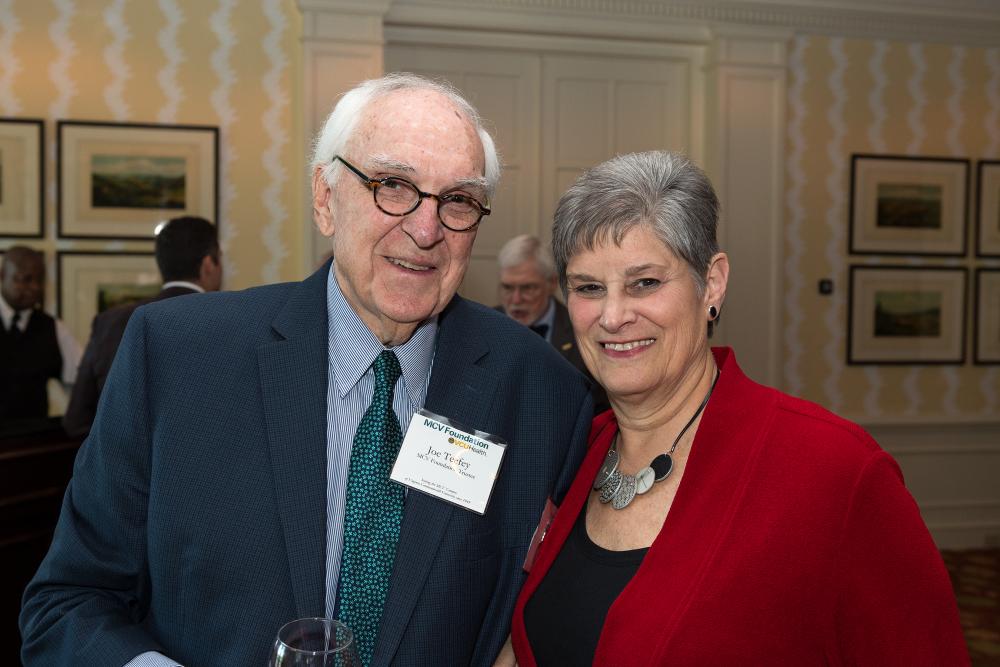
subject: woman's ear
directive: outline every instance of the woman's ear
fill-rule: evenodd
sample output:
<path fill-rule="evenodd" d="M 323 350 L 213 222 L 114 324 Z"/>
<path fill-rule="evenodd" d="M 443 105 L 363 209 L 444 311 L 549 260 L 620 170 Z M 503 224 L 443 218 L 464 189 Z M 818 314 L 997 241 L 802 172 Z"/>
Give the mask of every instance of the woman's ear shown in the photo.
<path fill-rule="evenodd" d="M 710 259 L 709 267 L 706 278 L 706 285 L 704 301 L 706 312 L 713 306 L 717 313 L 721 312 L 726 294 L 729 271 L 729 263 L 727 253 L 719 252 Z"/>

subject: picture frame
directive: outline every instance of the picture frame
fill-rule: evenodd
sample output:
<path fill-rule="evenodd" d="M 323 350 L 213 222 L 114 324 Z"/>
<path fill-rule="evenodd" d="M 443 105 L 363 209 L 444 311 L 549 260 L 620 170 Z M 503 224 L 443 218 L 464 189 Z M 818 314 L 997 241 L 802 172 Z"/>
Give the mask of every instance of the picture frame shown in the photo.
<path fill-rule="evenodd" d="M 91 325 L 94 316 L 110 307 L 154 296 L 160 292 L 161 279 L 153 252 L 135 252 L 121 253 L 90 251 L 59 251 L 57 255 L 57 313 L 79 342 L 84 345 L 89 338 Z"/>
<path fill-rule="evenodd" d="M 974 363 L 982 365 L 1000 364 L 1000 268 L 980 268 L 976 270 L 975 284 L 976 282 L 975 297 L 976 309 L 973 346 L 974 352 Z"/>
<path fill-rule="evenodd" d="M 153 239 L 157 225 L 167 219 L 187 215 L 201 216 L 218 225 L 218 156 L 219 132 L 216 126 L 120 123 L 62 120 L 57 123 L 57 179 L 58 199 L 57 230 L 60 238 L 125 239 Z"/>
<path fill-rule="evenodd" d="M 850 265 L 847 350 L 847 364 L 852 365 L 874 364 L 887 365 L 964 364 L 965 360 L 965 327 L 967 307 L 966 301 L 968 269 L 964 267 L 861 265 Z"/>
<path fill-rule="evenodd" d="M 976 253 L 978 257 L 995 257 L 1000 258 L 1000 161 L 994 161 L 984 160 L 977 163 L 977 212 L 976 235 Z"/>
<path fill-rule="evenodd" d="M 42 238 L 44 233 L 44 121 L 40 119 L 0 117 L 0 238 Z"/>
<path fill-rule="evenodd" d="M 966 252 L 968 213 L 967 209 L 970 161 L 963 158 L 923 157 L 863 154 L 852 154 L 851 166 L 849 219 L 849 253 L 856 254 L 943 256 L 963 256 Z"/>

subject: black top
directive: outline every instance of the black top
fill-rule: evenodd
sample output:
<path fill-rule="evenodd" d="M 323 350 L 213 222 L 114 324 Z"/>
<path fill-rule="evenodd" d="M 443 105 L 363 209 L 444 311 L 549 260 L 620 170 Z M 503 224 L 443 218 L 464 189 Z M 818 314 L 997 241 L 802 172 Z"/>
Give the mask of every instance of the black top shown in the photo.
<path fill-rule="evenodd" d="M 583 509 L 559 554 L 525 607 L 524 618 L 526 633 L 538 666 L 591 666 L 607 611 L 638 569 L 649 548 L 622 551 L 611 551 L 596 545 L 586 532 L 586 508 Z"/>

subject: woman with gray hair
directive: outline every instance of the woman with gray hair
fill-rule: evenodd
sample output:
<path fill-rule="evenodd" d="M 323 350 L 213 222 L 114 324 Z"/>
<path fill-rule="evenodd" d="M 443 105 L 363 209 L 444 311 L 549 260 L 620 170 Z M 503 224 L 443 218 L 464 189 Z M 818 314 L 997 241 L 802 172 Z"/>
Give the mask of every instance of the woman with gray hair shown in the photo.
<path fill-rule="evenodd" d="M 617 157 L 584 173 L 559 202 L 553 230 L 555 260 L 582 356 L 593 375 L 606 389 L 613 409 L 595 418 L 586 459 L 536 553 L 512 623 L 512 644 L 519 665 L 968 665 L 955 602 L 946 570 L 895 463 L 863 430 L 816 405 L 754 383 L 742 373 L 730 348 L 710 348 L 708 339 L 724 301 L 731 266 L 715 240 L 719 204 L 707 177 L 686 159 L 663 151 Z"/>

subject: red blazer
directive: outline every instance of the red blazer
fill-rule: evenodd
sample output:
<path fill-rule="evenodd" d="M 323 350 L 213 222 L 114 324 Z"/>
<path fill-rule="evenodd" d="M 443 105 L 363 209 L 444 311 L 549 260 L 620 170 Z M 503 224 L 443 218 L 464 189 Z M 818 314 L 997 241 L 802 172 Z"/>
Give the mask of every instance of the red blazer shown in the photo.
<path fill-rule="evenodd" d="M 594 665 L 856 665 L 945 666 L 969 664 L 953 592 L 944 565 L 894 460 L 863 430 L 817 406 L 752 382 L 741 371 L 730 348 L 713 349 L 721 374 L 696 434 L 682 482 L 667 518 L 637 572 L 609 609 L 596 652 Z M 536 665 L 524 629 L 524 608 L 561 549 L 589 494 L 590 488 L 618 425 L 609 411 L 594 419 L 589 453 L 541 545 L 533 567 L 519 597 L 512 623 L 513 643 L 520 667 Z"/>

